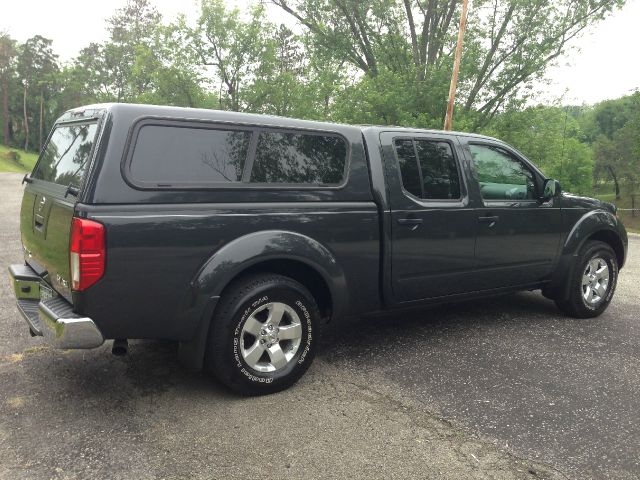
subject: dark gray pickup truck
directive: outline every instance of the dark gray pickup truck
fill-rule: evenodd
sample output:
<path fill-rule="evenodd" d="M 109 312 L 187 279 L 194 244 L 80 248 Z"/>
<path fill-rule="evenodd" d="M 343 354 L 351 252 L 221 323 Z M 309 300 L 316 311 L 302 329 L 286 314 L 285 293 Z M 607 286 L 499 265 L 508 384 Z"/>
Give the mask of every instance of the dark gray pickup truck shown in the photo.
<path fill-rule="evenodd" d="M 179 357 L 191 366 L 206 368 L 232 389 L 245 394 L 271 393 L 292 385 L 311 364 L 323 324 L 347 317 L 515 291 L 539 289 L 569 315 L 586 318 L 600 315 L 611 301 L 627 248 L 627 236 L 612 204 L 562 193 L 558 182 L 549 179 L 517 151 L 498 140 L 478 135 L 391 127 L 350 126 L 230 112 L 109 103 L 70 110 L 58 120 L 32 173 L 27 177 L 20 218 L 25 263 L 9 267 L 19 308 L 33 335 L 41 335 L 58 348 L 94 348 L 114 338 L 113 353 L 125 353 L 128 339 L 170 339 L 180 342 Z"/>

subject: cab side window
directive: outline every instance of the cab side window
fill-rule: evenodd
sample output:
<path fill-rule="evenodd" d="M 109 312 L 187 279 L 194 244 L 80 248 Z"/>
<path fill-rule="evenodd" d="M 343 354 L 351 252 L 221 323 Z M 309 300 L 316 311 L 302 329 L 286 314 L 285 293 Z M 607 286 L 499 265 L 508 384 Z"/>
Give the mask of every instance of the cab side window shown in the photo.
<path fill-rule="evenodd" d="M 398 139 L 394 142 L 404 190 L 419 198 L 427 200 L 452 200 L 460 198 L 460 179 L 456 162 L 451 146 L 448 142 L 429 140 Z"/>
<path fill-rule="evenodd" d="M 459 177 L 456 162 L 450 145 L 446 142 L 440 142 L 421 140 L 416 140 L 415 143 L 418 154 L 419 163 L 422 174 L 423 194 L 423 199 L 460 199 L 460 188 Z"/>
<path fill-rule="evenodd" d="M 396 140 L 395 145 L 403 186 L 406 191 L 417 197 L 422 198 L 422 190 L 420 176 L 417 159 L 413 143 L 413 141 L 409 139 L 404 139 L 400 140 Z"/>
<path fill-rule="evenodd" d="M 537 198 L 534 174 L 519 160 L 500 147 L 476 144 L 469 145 L 481 191 L 482 198 L 486 200 L 527 200 Z"/>

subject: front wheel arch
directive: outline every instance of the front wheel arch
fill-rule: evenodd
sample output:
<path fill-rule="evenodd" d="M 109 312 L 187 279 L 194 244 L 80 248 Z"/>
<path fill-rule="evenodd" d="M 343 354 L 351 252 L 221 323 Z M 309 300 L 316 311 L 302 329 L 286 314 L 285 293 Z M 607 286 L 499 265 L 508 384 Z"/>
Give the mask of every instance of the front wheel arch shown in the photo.
<path fill-rule="evenodd" d="M 624 246 L 619 236 L 614 231 L 604 229 L 595 232 L 586 239 L 581 247 L 588 241 L 600 241 L 609 245 L 615 252 L 618 264 L 618 268 L 621 269 L 625 261 Z"/>
<path fill-rule="evenodd" d="M 554 300 L 558 307 L 567 314 L 576 318 L 590 318 L 598 316 L 607 308 L 614 295 L 619 270 L 615 252 L 609 244 L 598 240 L 593 240 L 585 243 L 574 259 L 574 263 L 571 270 L 566 279 L 566 294 L 562 296 L 556 296 Z M 609 266 L 608 272 L 608 289 L 605 285 L 605 292 L 597 303 L 589 303 L 583 296 L 584 283 L 587 276 L 583 271 L 585 267 L 589 268 L 589 261 L 594 257 Z M 596 280 L 595 276 L 592 280 Z"/>
<path fill-rule="evenodd" d="M 573 275 L 576 262 L 579 254 L 587 243 L 591 241 L 599 241 L 607 244 L 612 248 L 615 253 L 618 265 L 618 269 L 621 269 L 625 260 L 625 248 L 622 239 L 618 233 L 610 228 L 599 228 L 592 226 L 592 231 L 579 240 L 577 232 L 580 230 L 577 224 L 571 232 L 565 243 L 562 253 L 559 258 L 554 272 L 549 283 L 543 288 L 542 292 L 546 297 L 554 300 L 568 297 L 568 292 L 567 279 Z M 592 216 L 585 216 L 580 223 L 583 230 L 586 226 L 585 223 L 589 222 Z"/>

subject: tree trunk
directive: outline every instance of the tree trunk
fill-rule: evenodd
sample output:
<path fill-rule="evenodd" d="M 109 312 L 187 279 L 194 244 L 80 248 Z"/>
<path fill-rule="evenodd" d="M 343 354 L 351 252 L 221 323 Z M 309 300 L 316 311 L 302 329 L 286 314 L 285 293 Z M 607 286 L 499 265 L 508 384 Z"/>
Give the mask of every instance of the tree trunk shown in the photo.
<path fill-rule="evenodd" d="M 620 193 L 620 189 L 618 180 L 614 170 L 612 166 L 608 164 L 607 168 L 614 182 L 615 188 L 615 196 L 616 200 L 620 200 L 621 196 Z"/>
<path fill-rule="evenodd" d="M 43 124 L 44 106 L 44 102 L 43 93 L 41 89 L 40 98 L 40 108 L 39 129 L 39 150 L 37 151 L 41 152 L 42 150 L 43 142 L 42 144 L 43 132 Z"/>
<path fill-rule="evenodd" d="M 10 140 L 10 128 L 9 130 L 10 122 L 9 116 L 8 93 L 8 82 L 6 78 L 3 78 L 2 91 L 2 108 L 3 130 L 3 143 L 7 146 L 9 146 Z"/>
<path fill-rule="evenodd" d="M 26 151 L 28 150 L 29 136 L 29 127 L 27 111 L 27 86 L 25 83 L 23 93 L 23 107 L 24 123 L 25 137 L 24 150 Z"/>

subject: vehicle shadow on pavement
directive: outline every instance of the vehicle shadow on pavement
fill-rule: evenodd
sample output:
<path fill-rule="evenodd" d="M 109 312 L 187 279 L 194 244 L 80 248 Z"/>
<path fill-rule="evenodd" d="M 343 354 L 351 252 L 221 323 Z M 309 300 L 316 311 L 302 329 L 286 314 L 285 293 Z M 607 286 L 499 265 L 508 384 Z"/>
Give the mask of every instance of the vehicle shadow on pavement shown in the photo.
<path fill-rule="evenodd" d="M 507 325 L 514 329 L 520 324 L 526 330 L 532 323 L 559 322 L 574 322 L 579 321 L 563 315 L 551 301 L 542 296 L 539 292 L 519 292 L 512 294 L 449 304 L 441 304 L 429 307 L 414 308 L 367 318 L 354 318 L 333 322 L 325 327 L 319 355 L 331 358 L 333 353 L 340 352 L 340 356 L 349 355 L 349 350 L 356 356 L 359 349 L 377 348 L 380 342 L 410 343 L 418 337 L 436 339 L 441 335 L 451 336 L 454 331 L 461 337 L 480 328 L 485 330 Z"/>
<path fill-rule="evenodd" d="M 105 392 L 113 392 L 123 402 L 127 396 L 134 398 L 162 393 L 178 385 L 184 390 L 210 394 L 220 399 L 232 399 L 238 397 L 213 379 L 205 372 L 192 371 L 180 365 L 177 358 L 177 343 L 168 341 L 146 341 L 131 341 L 128 354 L 121 358 L 110 354 L 111 342 L 107 342 L 103 347 L 88 351 L 57 351 L 44 346 L 29 349 L 21 362 L 29 378 L 36 384 L 54 383 L 61 396 L 66 392 L 86 401 L 105 398 Z M 550 301 L 537 294 L 521 293 L 512 295 L 433 307 L 407 310 L 379 317 L 338 320 L 325 327 L 318 356 L 330 361 L 334 358 L 355 356 L 378 347 L 380 343 L 411 346 L 416 339 L 456 335 L 463 337 L 477 328 L 489 329 L 501 324 L 521 324 L 524 329 L 532 322 L 574 320 L 563 317 Z"/>
<path fill-rule="evenodd" d="M 136 398 L 162 393 L 179 385 L 182 390 L 209 394 L 219 399 L 232 399 L 238 397 L 204 372 L 191 371 L 177 363 L 177 343 L 167 341 L 132 341 L 127 356 L 115 357 L 110 354 L 111 342 L 107 342 L 103 347 L 88 351 L 57 351 L 43 345 L 28 349 L 20 361 L 22 369 L 34 386 L 54 383 L 59 395 L 72 395 L 77 399 L 88 401 L 109 398 L 109 391 L 118 398 L 120 405 L 127 397 Z M 520 324 L 525 328 L 532 322 L 557 321 L 563 317 L 551 302 L 536 294 L 521 293 L 513 295 L 399 312 L 381 317 L 339 320 L 326 325 L 318 353 L 319 357 L 330 361 L 335 358 L 356 357 L 364 352 L 378 348 L 380 343 L 410 346 L 419 338 L 457 335 L 462 336 L 478 328 L 492 328 L 500 324 Z"/>

